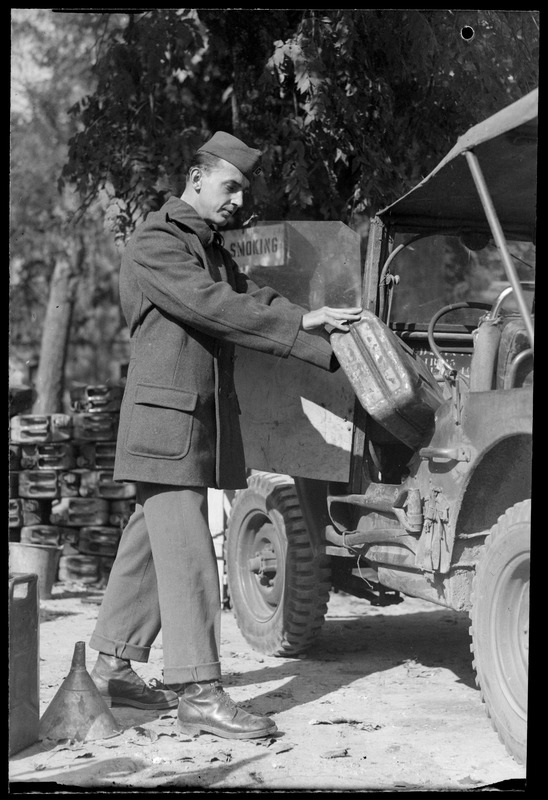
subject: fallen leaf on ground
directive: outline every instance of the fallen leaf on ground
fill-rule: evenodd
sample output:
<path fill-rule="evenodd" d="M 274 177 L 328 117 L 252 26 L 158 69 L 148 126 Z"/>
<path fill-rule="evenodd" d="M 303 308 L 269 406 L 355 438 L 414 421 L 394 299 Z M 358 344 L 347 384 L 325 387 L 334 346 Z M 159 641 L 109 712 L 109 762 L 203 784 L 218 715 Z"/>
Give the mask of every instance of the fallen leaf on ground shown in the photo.
<path fill-rule="evenodd" d="M 229 762 L 232 760 L 232 756 L 231 752 L 227 751 L 220 751 L 209 759 L 211 762 L 216 761 Z"/>
<path fill-rule="evenodd" d="M 292 750 L 294 748 L 294 744 L 287 744 L 283 745 L 275 749 L 274 753 L 278 754 Z"/>
<path fill-rule="evenodd" d="M 267 740 L 263 738 L 264 739 L 258 739 L 254 740 L 254 744 L 257 746 L 265 746 L 269 747 L 277 742 L 277 738 L 273 737 L 269 737 L 269 739 Z"/>
<path fill-rule="evenodd" d="M 344 757 L 348 756 L 348 749 L 344 748 L 339 749 L 327 751 L 320 756 L 323 758 L 330 759 Z"/>
<path fill-rule="evenodd" d="M 140 726 L 136 726 L 138 727 L 132 728 L 133 732 L 128 738 L 129 742 L 136 743 L 142 745 L 147 745 L 151 743 L 156 742 L 158 738 L 158 734 L 153 731 Z"/>
<path fill-rule="evenodd" d="M 59 739 L 44 738 L 42 741 L 42 746 L 44 749 L 57 751 L 69 749 L 73 750 L 84 749 L 84 744 L 81 740 L 65 738 Z"/>

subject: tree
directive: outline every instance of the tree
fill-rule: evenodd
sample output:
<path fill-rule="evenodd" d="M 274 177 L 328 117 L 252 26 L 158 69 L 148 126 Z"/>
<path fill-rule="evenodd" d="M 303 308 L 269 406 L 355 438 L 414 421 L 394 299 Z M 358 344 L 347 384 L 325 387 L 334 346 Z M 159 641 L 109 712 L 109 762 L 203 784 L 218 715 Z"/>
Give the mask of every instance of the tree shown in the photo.
<path fill-rule="evenodd" d="M 73 187 L 66 187 L 60 194 L 57 184 L 67 153 L 67 140 L 75 131 L 75 123 L 67 114 L 68 107 L 91 87 L 89 53 L 101 38 L 101 28 L 106 22 L 100 15 L 89 15 L 83 21 L 71 15 L 52 15 L 49 10 L 17 9 L 12 12 L 11 196 L 10 250 L 11 254 L 10 310 L 10 351 L 22 361 L 32 361 L 40 354 L 36 381 L 37 394 L 34 411 L 40 413 L 62 411 L 65 379 L 73 374 L 90 375 L 82 351 L 82 338 L 90 340 L 87 320 L 103 311 L 93 300 L 105 299 L 118 307 L 114 284 L 115 251 L 103 229 L 103 214 L 98 205 L 76 224 L 73 218 L 79 202 Z M 120 316 L 117 308 L 115 331 L 121 330 Z M 71 337 L 75 330 L 82 334 Z"/>
<path fill-rule="evenodd" d="M 70 158 L 63 177 L 77 184 L 87 201 L 103 189 L 109 190 L 114 228 L 122 237 L 131 231 L 139 215 L 159 206 L 168 194 L 183 187 L 185 164 L 191 151 L 213 131 L 224 127 L 262 148 L 267 189 L 256 195 L 253 209 L 264 219 L 285 218 L 340 219 L 350 224 L 356 214 L 369 215 L 407 189 L 431 169 L 466 128 L 535 87 L 538 79 L 538 12 L 344 9 L 279 10 L 229 10 L 163 9 L 132 16 L 126 28 L 117 31 L 97 70 L 97 91 L 72 110 L 85 126 L 70 142 Z"/>

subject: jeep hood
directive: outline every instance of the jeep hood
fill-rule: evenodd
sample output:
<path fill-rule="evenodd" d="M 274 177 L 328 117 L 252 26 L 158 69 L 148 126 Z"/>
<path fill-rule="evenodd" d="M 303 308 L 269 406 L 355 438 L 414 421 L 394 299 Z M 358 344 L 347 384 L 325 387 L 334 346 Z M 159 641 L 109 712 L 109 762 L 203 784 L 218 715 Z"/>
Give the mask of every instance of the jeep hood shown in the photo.
<path fill-rule="evenodd" d="M 464 154 L 468 149 L 475 152 L 503 230 L 508 238 L 519 240 L 534 240 L 536 219 L 538 119 L 538 88 L 471 128 L 457 140 L 456 144 L 439 165 L 413 189 L 377 214 L 393 231 L 416 233 L 428 231 L 457 234 L 472 231 L 489 233 L 490 229 Z"/>

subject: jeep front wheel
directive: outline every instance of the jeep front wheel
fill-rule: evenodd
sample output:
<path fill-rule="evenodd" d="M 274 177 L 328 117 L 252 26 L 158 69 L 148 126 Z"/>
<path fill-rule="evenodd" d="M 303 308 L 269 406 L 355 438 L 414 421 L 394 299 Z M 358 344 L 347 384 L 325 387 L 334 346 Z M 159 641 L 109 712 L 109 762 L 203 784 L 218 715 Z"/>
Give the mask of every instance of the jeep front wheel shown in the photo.
<path fill-rule="evenodd" d="M 238 492 L 232 505 L 228 527 L 226 552 L 228 592 L 237 624 L 247 642 L 256 650 L 272 656 L 295 656 L 305 651 L 312 643 L 324 621 L 331 584 L 328 556 L 314 554 L 302 515 L 293 481 L 290 477 L 268 473 L 255 473 L 248 479 L 248 488 Z"/>
<path fill-rule="evenodd" d="M 472 594 L 471 621 L 472 650 L 477 683 L 494 729 L 510 754 L 522 765 L 526 757 L 529 611 L 531 501 L 526 500 L 515 505 L 500 517 L 490 532 L 475 575 Z"/>

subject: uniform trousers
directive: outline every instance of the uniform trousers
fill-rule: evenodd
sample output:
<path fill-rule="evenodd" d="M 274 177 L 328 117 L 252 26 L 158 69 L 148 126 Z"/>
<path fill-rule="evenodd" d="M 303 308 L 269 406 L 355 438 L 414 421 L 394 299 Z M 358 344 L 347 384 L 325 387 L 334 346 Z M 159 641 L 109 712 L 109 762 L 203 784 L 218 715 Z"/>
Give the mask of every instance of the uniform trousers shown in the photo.
<path fill-rule="evenodd" d="M 161 628 L 164 660 L 164 684 L 176 684 L 219 679 L 222 675 L 219 660 L 221 607 L 219 580 L 214 546 L 208 523 L 207 487 L 183 487 L 137 482 L 136 507 L 123 532 L 109 578 L 95 628 L 89 643 L 91 648 L 115 657 L 143 662 L 147 662 L 151 647 Z"/>

